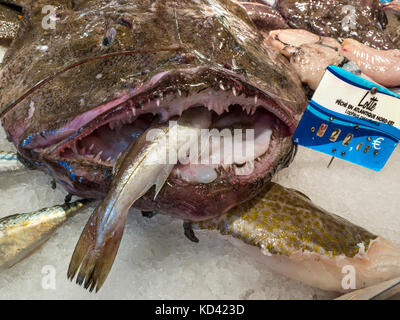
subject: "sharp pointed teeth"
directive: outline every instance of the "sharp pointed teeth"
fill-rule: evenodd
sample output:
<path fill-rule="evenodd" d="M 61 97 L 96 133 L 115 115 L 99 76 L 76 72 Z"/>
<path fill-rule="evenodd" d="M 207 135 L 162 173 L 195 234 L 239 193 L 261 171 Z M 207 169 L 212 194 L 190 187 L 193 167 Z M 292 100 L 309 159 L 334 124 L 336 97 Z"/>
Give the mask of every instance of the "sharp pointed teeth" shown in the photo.
<path fill-rule="evenodd" d="M 94 147 L 94 144 L 92 144 L 89 149 L 89 151 L 92 151 Z"/>
<path fill-rule="evenodd" d="M 103 150 L 99 152 L 95 158 L 96 161 L 100 160 L 101 155 L 103 154 Z"/>
<path fill-rule="evenodd" d="M 111 161 L 112 157 L 110 156 L 111 157 L 107 158 L 106 162 L 109 163 Z"/>
<path fill-rule="evenodd" d="M 75 142 L 71 147 L 72 151 L 76 154 L 79 154 L 77 150 L 77 147 Z"/>
<path fill-rule="evenodd" d="M 160 100 L 158 97 L 156 100 L 157 107 L 160 107 Z"/>
<path fill-rule="evenodd" d="M 237 92 L 235 87 L 233 87 L 232 92 L 233 90 L 233 94 L 236 98 L 237 95 Z"/>
<path fill-rule="evenodd" d="M 132 108 L 132 112 L 133 116 L 136 116 L 136 108 Z"/>
<path fill-rule="evenodd" d="M 182 93 L 180 89 L 176 90 L 178 91 L 179 96 L 182 96 Z"/>
<path fill-rule="evenodd" d="M 258 101 L 258 97 L 257 95 L 254 97 L 254 101 L 257 106 Z"/>
<path fill-rule="evenodd" d="M 223 84 L 221 82 L 219 86 L 221 90 L 225 91 L 225 88 Z"/>
<path fill-rule="evenodd" d="M 234 69 L 238 69 L 237 68 L 236 60 L 234 59 L 232 59 L 232 65 Z"/>

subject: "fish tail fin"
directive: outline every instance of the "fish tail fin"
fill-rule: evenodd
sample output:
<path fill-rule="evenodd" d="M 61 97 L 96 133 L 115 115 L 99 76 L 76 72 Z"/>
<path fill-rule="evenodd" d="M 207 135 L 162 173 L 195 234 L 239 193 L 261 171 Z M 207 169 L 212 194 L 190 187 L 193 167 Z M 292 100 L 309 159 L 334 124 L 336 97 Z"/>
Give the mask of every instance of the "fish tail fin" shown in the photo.
<path fill-rule="evenodd" d="M 110 271 L 118 251 L 124 230 L 127 214 L 127 212 L 120 212 L 117 216 L 109 214 L 104 214 L 104 210 L 102 210 L 103 204 L 95 210 L 86 225 L 77 244 L 71 259 L 68 271 L 68 278 L 72 281 L 77 274 L 76 283 L 83 286 L 91 292 L 95 289 L 97 293 L 104 283 Z"/>
<path fill-rule="evenodd" d="M 155 195 L 154 200 L 164 186 L 165 183 L 170 175 L 174 165 L 167 165 L 169 166 L 165 166 L 162 170 L 161 169 L 156 179 L 154 184 L 155 186 Z"/>

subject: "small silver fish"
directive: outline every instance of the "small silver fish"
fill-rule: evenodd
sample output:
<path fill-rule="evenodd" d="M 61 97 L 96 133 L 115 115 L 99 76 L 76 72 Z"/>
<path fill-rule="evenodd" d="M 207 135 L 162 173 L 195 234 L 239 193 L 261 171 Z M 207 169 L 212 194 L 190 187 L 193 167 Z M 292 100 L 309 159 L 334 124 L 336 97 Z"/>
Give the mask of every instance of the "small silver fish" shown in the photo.
<path fill-rule="evenodd" d="M 25 169 L 25 166 L 19 161 L 16 153 L 0 151 L 0 173 L 7 172 L 17 171 L 20 170 Z"/>
<path fill-rule="evenodd" d="M 400 293 L 400 278 L 396 278 L 391 280 L 386 281 L 373 286 L 351 292 L 341 296 L 334 300 L 382 300 L 390 298 L 399 293 Z"/>
<path fill-rule="evenodd" d="M 58 228 L 65 222 L 74 215 L 83 207 L 92 200 L 80 200 L 75 202 L 43 209 L 31 213 L 19 214 L 13 215 L 0 219 L 0 271 L 11 267 L 29 255 L 51 237 Z"/>
<path fill-rule="evenodd" d="M 176 164 L 167 161 L 171 153 L 178 154 L 179 148 L 189 136 L 194 144 L 200 136 L 202 129 L 208 128 L 211 124 L 211 113 L 203 108 L 193 108 L 184 112 L 173 127 L 166 123 L 160 123 L 156 120 L 127 150 L 119 159 L 115 167 L 113 183 L 107 196 L 92 214 L 84 229 L 73 254 L 68 271 L 68 278 L 72 280 L 78 271 L 77 283 L 92 291 L 95 287 L 97 292 L 105 281 L 115 259 L 123 233 L 126 220 L 130 207 L 149 190 L 152 186 L 156 186 L 156 197 Z M 176 137 L 176 144 L 170 141 Z M 163 157 L 165 161 L 157 161 Z M 190 144 L 185 145 L 190 149 Z"/>

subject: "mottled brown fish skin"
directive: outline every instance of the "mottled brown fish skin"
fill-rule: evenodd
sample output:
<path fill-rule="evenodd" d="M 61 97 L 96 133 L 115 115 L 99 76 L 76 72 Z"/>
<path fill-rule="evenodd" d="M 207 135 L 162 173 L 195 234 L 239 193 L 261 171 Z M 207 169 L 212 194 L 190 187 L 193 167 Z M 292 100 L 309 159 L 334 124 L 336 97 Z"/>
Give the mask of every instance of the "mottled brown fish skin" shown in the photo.
<path fill-rule="evenodd" d="M 306 196 L 297 191 L 285 188 L 272 182 L 266 189 L 253 199 L 235 208 L 227 214 L 216 219 L 205 221 L 198 224 L 201 229 L 216 229 L 225 235 L 231 235 L 242 240 L 248 244 L 258 247 L 266 251 L 266 253 L 289 256 L 300 250 L 304 252 L 312 252 L 331 257 L 342 255 L 353 257 L 358 254 L 363 244 L 365 251 L 369 248 L 370 242 L 378 237 L 340 217 L 329 213 L 313 204 Z"/>
<path fill-rule="evenodd" d="M 286 20 L 290 27 L 300 29 L 306 29 L 318 35 L 335 38 L 341 41 L 347 38 L 353 38 L 367 45 L 377 49 L 394 49 L 399 47 L 399 37 L 393 38 L 393 34 L 387 32 L 388 22 L 387 18 L 383 10 L 383 6 L 381 2 L 377 0 L 279 0 L 277 5 L 279 11 Z M 349 25 L 349 19 L 353 19 L 355 25 Z M 397 20 L 396 28 L 400 25 Z"/>

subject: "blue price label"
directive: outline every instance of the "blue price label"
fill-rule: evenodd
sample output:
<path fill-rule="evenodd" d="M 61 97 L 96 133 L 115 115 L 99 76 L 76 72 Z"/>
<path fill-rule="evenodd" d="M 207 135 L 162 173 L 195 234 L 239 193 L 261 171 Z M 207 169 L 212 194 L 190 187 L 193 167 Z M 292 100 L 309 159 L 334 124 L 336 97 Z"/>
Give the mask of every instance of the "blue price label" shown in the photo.
<path fill-rule="evenodd" d="M 368 168 L 377 171 L 382 169 L 400 141 L 400 96 L 383 87 L 355 75 L 335 66 L 330 66 L 327 70 L 306 110 L 293 138 L 295 143 Z"/>

